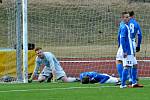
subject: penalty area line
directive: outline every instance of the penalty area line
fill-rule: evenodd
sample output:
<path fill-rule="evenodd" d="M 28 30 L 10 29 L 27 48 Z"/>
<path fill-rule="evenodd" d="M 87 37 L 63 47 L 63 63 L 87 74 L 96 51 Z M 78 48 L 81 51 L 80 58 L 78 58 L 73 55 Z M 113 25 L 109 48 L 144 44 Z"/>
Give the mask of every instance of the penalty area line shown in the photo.
<path fill-rule="evenodd" d="M 59 90 L 66 90 L 79 89 L 93 89 L 106 88 L 115 88 L 119 86 L 100 86 L 98 87 L 70 87 L 62 88 L 58 88 L 44 89 L 29 89 L 15 90 L 16 89 L 12 90 L 3 90 L 5 91 L 1 90 L 0 89 L 0 93 L 4 93 L 15 92 L 22 92 L 35 91 L 46 91 Z"/>
<path fill-rule="evenodd" d="M 16 89 L 12 90 L 3 90 L 5 91 L 1 90 L 0 89 L 0 93 L 4 93 L 15 92 L 23 92 L 36 91 L 46 91 L 59 90 L 67 90 L 80 89 L 94 89 L 107 88 L 119 88 L 119 86 L 104 86 L 92 87 L 86 86 L 88 87 L 70 87 L 62 88 L 58 88 L 44 89 L 26 89 L 22 90 L 24 89 L 20 90 L 14 90 Z M 146 86 L 150 86 L 150 84 L 146 84 L 148 85 L 144 85 L 144 88 Z"/>

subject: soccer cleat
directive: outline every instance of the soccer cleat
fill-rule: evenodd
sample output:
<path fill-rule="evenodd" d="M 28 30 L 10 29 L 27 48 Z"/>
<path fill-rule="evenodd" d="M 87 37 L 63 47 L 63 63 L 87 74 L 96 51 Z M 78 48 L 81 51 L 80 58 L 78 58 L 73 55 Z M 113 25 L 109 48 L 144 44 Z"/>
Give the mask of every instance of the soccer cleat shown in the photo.
<path fill-rule="evenodd" d="M 121 88 L 127 88 L 127 85 L 122 86 L 121 84 L 120 87 Z"/>
<path fill-rule="evenodd" d="M 115 83 L 115 86 L 121 85 L 121 81 L 119 81 Z"/>
<path fill-rule="evenodd" d="M 139 84 L 132 84 L 132 87 L 135 88 L 140 88 L 145 87 L 143 85 Z"/>
<path fill-rule="evenodd" d="M 49 76 L 46 76 L 46 78 L 45 82 L 47 82 L 47 83 L 52 81 L 53 75 L 51 72 Z"/>
<path fill-rule="evenodd" d="M 80 82 L 80 78 L 76 78 L 76 82 Z"/>

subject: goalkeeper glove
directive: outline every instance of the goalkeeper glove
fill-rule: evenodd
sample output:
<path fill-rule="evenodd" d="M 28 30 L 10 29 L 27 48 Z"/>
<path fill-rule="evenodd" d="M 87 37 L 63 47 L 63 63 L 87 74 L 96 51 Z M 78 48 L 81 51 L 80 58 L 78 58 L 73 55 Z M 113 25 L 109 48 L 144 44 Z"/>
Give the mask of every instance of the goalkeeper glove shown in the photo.
<path fill-rule="evenodd" d="M 136 52 L 139 52 L 140 51 L 140 47 L 136 47 Z"/>
<path fill-rule="evenodd" d="M 32 79 L 30 78 L 28 81 L 28 83 L 32 83 Z"/>

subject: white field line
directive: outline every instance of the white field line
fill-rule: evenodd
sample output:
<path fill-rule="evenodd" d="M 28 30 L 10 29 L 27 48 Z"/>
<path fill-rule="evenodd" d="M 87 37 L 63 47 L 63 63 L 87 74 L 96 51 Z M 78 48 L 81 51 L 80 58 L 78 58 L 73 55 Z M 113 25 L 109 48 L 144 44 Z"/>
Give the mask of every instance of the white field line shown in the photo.
<path fill-rule="evenodd" d="M 60 90 L 67 90 L 80 89 L 93 89 L 106 88 L 119 88 L 119 86 L 100 86 L 98 87 L 70 87 L 62 88 L 58 88 L 44 89 L 29 89 L 17 90 L 13 89 L 15 90 L 0 90 L 0 93 L 4 93 L 15 92 L 22 92 L 35 91 L 47 91 Z M 150 86 L 150 84 L 148 85 L 143 85 L 146 86 Z"/>
<path fill-rule="evenodd" d="M 59 90 L 66 90 L 79 89 L 96 89 L 97 88 L 97 89 L 102 87 L 103 88 L 107 87 L 105 88 L 109 87 L 113 88 L 118 86 L 98 86 L 100 87 L 70 87 L 62 88 L 58 88 L 44 89 L 31 89 L 17 90 L 3 90 L 5 91 L 0 90 L 0 93 L 9 92 L 22 92 L 35 91 L 46 91 Z"/>
<path fill-rule="evenodd" d="M 70 61 L 59 61 L 61 62 L 65 62 L 76 63 L 80 63 L 78 62 L 84 63 L 97 62 L 97 63 L 100 62 L 115 62 L 117 60 L 88 60 L 90 61 L 86 60 L 82 60 L 84 61 L 78 60 L 72 60 Z M 140 62 L 142 61 L 143 62 L 150 62 L 150 60 L 136 60 Z"/>

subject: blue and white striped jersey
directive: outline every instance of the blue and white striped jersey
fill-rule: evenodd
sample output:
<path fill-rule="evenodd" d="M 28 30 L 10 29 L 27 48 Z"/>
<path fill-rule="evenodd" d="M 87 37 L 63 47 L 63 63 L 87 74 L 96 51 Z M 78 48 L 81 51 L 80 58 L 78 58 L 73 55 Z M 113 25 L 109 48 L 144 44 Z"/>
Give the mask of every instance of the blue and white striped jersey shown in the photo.
<path fill-rule="evenodd" d="M 120 39 L 119 43 L 120 41 L 120 46 L 122 46 L 123 52 L 126 53 L 128 54 L 126 55 L 133 55 L 134 54 L 134 50 L 132 40 L 131 40 L 129 27 L 124 23 L 124 25 L 122 22 L 120 29 L 120 33 L 118 37 L 120 37 L 119 41 Z"/>
<path fill-rule="evenodd" d="M 84 72 L 80 74 L 80 80 L 81 80 L 86 76 L 90 77 L 90 80 L 95 80 L 100 83 L 103 84 L 104 83 L 110 78 L 109 75 L 107 75 L 95 72 Z"/>
<path fill-rule="evenodd" d="M 131 38 L 134 42 L 136 38 L 136 34 L 138 36 L 138 40 L 137 47 L 141 47 L 140 46 L 142 39 L 142 34 L 140 26 L 134 18 L 130 18 L 129 22 L 128 23 L 129 28 L 130 30 Z"/>

